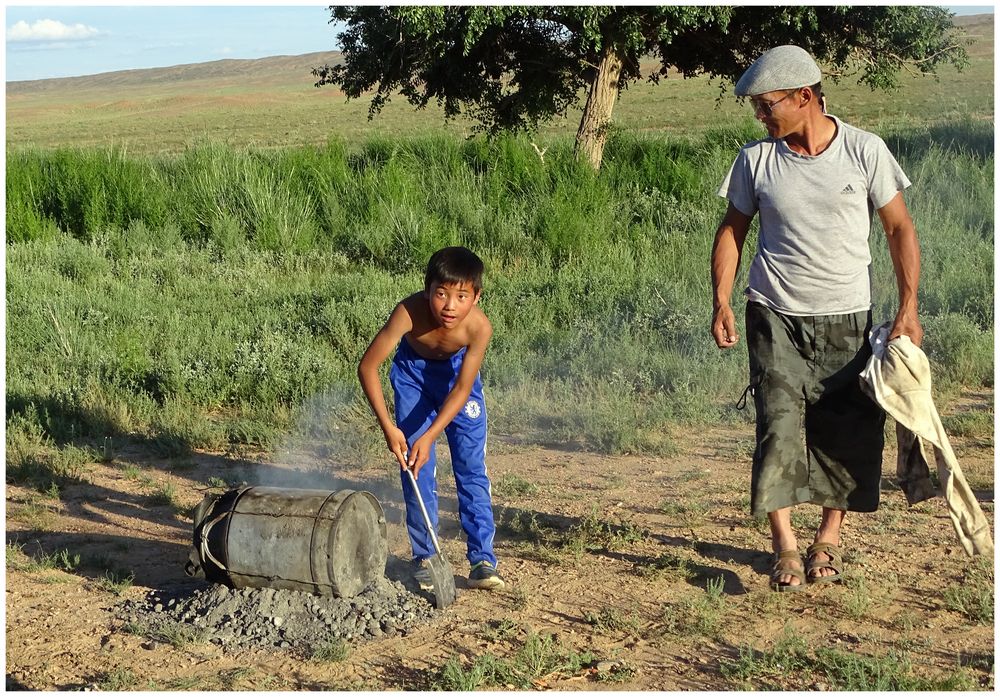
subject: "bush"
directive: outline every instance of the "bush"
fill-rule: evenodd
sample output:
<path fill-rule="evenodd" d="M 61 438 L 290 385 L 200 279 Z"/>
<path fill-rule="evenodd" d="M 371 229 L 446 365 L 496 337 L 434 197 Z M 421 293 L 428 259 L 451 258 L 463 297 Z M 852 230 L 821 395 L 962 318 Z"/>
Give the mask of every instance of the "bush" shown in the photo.
<path fill-rule="evenodd" d="M 288 150 L 252 151 L 206 143 L 173 157 L 132 157 L 120 150 L 24 150 L 8 153 L 7 412 L 29 418 L 55 443 L 121 434 L 144 434 L 170 453 L 231 443 L 265 445 L 291 424 L 297 409 L 330 389 L 347 390 L 358 409 L 349 422 L 375 428 L 356 383 L 356 362 L 397 301 L 420 288 L 426 258 L 439 246 L 464 243 L 479 252 L 488 266 L 481 306 L 494 324 L 494 337 L 482 369 L 493 423 L 532 440 L 616 452 L 670 452 L 674 426 L 749 418 L 731 408 L 747 381 L 745 348 L 719 353 L 708 335 L 712 233 L 726 205 L 714 192 L 740 145 L 761 133 L 751 118 L 693 140 L 612 132 L 600 175 L 575 161 L 568 137 L 534 144 L 522 136 L 374 138 L 354 147 L 340 141 Z M 937 138 L 924 148 L 902 131 L 895 134 L 917 195 L 908 199 L 921 238 L 924 266 L 920 291 L 925 347 L 943 386 L 993 385 L 992 152 L 984 149 L 979 125 L 958 123 L 952 139 Z M 895 315 L 896 285 L 883 234 L 872 242 L 875 316 L 880 322 Z M 378 439 L 365 431 L 358 443 Z"/>

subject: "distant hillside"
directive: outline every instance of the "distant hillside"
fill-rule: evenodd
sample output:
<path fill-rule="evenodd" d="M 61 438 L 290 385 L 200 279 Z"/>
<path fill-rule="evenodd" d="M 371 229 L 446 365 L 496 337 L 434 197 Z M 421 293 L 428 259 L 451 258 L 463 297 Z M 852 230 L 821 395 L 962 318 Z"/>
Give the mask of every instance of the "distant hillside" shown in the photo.
<path fill-rule="evenodd" d="M 464 138 L 475 134 L 477 123 L 465 114 L 446 122 L 441 105 L 434 103 L 418 110 L 397 94 L 375 118 L 369 118 L 370 98 L 350 99 L 332 85 L 317 89 L 311 69 L 340 61 L 339 51 L 243 60 L 231 59 L 161 68 L 120 71 L 88 76 L 6 83 L 6 147 L 125 147 L 130 152 L 176 153 L 203 141 L 258 148 L 281 148 L 323 144 L 333 137 L 356 143 L 378 134 L 393 137 L 447 132 Z M 900 90 L 889 95 L 848 80 L 823 86 L 838 116 L 859 127 L 873 129 L 883 124 L 952 122 L 961 118 L 994 119 L 994 29 L 992 13 L 954 18 L 973 43 L 969 46 L 970 66 L 961 72 L 944 65 L 936 78 L 924 77 L 903 70 Z M 656 85 L 642 80 L 632 85 L 615 106 L 615 127 L 640 132 L 695 134 L 747 117 L 747 108 L 733 99 L 719 100 L 719 84 L 705 76 L 687 79 L 672 76 Z M 580 102 L 563 115 L 541 125 L 537 139 L 572 138 L 579 124 Z M 645 74 L 652 70 L 653 62 L 642 62 Z"/>
<path fill-rule="evenodd" d="M 256 59 L 226 59 L 209 62 L 180 65 L 170 67 L 116 71 L 87 76 L 20 81 L 7 81 L 6 86 L 8 95 L 40 95 L 51 92 L 108 90 L 118 88 L 161 86 L 208 81 L 238 81 L 251 79 L 255 81 L 294 83 L 301 82 L 310 83 L 316 81 L 311 74 L 312 68 L 339 61 L 340 53 L 336 51 L 310 53 L 292 56 L 278 56 Z"/>
<path fill-rule="evenodd" d="M 330 51 L 288 56 L 277 56 L 258 59 L 226 59 L 209 62 L 179 65 L 171 67 L 117 71 L 86 76 L 23 81 L 7 81 L 7 95 L 42 95 L 48 92 L 78 91 L 93 91 L 144 86 L 164 85 L 178 86 L 182 83 L 206 81 L 220 81 L 224 82 L 250 79 L 267 82 L 308 83 L 312 80 L 311 68 L 339 61 L 340 52 Z M 955 25 L 964 29 L 972 38 L 981 40 L 985 38 L 992 42 L 993 28 L 993 13 L 954 17 Z"/>

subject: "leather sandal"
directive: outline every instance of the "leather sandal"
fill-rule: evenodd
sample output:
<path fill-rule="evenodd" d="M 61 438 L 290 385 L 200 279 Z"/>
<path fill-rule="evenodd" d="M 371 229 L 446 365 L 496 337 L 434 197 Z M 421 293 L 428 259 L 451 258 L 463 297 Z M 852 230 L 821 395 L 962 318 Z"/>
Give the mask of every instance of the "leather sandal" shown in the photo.
<path fill-rule="evenodd" d="M 806 578 L 802 566 L 802 560 L 798 550 L 785 550 L 774 555 L 770 580 L 770 588 L 777 592 L 795 592 L 803 590 L 806 585 Z M 791 576 L 798 580 L 799 584 L 792 584 L 786 581 L 778 580 L 783 576 Z M 790 567 L 783 563 L 793 559 L 799 563 L 798 567 Z"/>
<path fill-rule="evenodd" d="M 808 583 L 822 583 L 840 581 L 843 571 L 843 554 L 840 548 L 832 543 L 820 542 L 815 542 L 806 549 L 806 574 Z M 830 575 L 818 576 L 814 573 L 825 568 L 833 569 L 834 573 Z M 819 554 L 826 554 L 830 560 L 820 560 L 815 558 Z"/>

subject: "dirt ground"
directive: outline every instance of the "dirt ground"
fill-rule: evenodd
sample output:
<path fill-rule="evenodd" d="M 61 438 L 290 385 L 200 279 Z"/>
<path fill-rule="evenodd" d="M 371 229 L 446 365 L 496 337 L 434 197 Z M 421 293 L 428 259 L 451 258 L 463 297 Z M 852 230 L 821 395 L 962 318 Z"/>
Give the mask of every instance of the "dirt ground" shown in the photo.
<path fill-rule="evenodd" d="M 847 584 L 812 586 L 798 594 L 768 591 L 768 528 L 747 515 L 752 426 L 676 432 L 677 453 L 668 457 L 612 456 L 515 445 L 491 434 L 489 464 L 499 525 L 495 544 L 508 589 L 493 594 L 464 589 L 464 544 L 457 521 L 454 485 L 446 464 L 440 470 L 443 546 L 458 577 L 458 602 L 409 635 L 355 646 L 343 660 L 316 660 L 282 651 L 242 653 L 199 641 L 176 644 L 131 633 L 113 609 L 125 598 L 141 598 L 148 590 L 189 583 L 182 573 L 191 534 L 189 511 L 219 479 L 229 483 L 250 471 L 296 469 L 264 457 L 203 452 L 179 458 L 157 458 L 149 446 L 123 445 L 110 462 L 93 462 L 83 483 L 68 485 L 54 498 L 14 485 L 7 485 L 6 689 L 205 690 L 434 689 L 447 662 L 468 669 L 484 654 L 514 662 L 531 635 L 552 635 L 560 651 L 586 657 L 577 667 L 533 676 L 530 688 L 569 690 L 699 690 L 740 688 L 827 689 L 822 673 L 778 670 L 741 684 L 724 670 L 751 646 L 761 663 L 780 637 L 797 636 L 809 647 L 907 661 L 914 675 L 935 679 L 961 670 L 974 688 L 993 689 L 994 621 L 978 622 L 956 609 L 948 596 L 968 584 L 973 563 L 959 548 L 941 498 L 909 508 L 893 481 L 895 449 L 890 439 L 884 462 L 883 506 L 877 514 L 848 516 L 843 542 L 849 566 Z M 390 519 L 390 557 L 408 557 L 390 472 L 372 466 L 336 471 L 336 485 L 375 491 Z M 994 446 L 990 436 L 952 438 L 962 466 L 992 523 Z M 819 516 L 816 507 L 801 507 L 794 517 L 802 549 Z M 993 391 L 967 396 L 959 408 L 992 411 Z M 63 550 L 82 559 L 79 564 L 40 564 Z M 133 582 L 114 586 L 127 573 Z"/>

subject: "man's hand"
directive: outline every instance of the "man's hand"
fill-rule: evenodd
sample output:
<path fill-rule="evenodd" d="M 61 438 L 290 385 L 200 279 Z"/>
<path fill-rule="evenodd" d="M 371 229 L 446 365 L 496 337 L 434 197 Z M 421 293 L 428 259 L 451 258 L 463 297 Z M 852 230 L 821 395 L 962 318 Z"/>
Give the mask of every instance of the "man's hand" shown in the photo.
<path fill-rule="evenodd" d="M 720 305 L 714 309 L 711 331 L 718 347 L 722 349 L 729 348 L 735 345 L 739 339 L 735 326 L 735 318 L 730 305 Z"/>
<path fill-rule="evenodd" d="M 418 474 L 423 465 L 427 463 L 430 457 L 431 451 L 434 445 L 434 438 L 429 437 L 429 434 L 425 434 L 415 441 L 413 445 L 410 449 L 406 465 L 412 469 L 414 476 Z"/>
<path fill-rule="evenodd" d="M 389 449 L 397 459 L 402 469 L 407 466 L 406 461 L 407 442 L 404 434 L 399 428 L 394 426 L 384 431 L 385 438 Z"/>
<path fill-rule="evenodd" d="M 906 312 L 900 311 L 897 315 L 891 328 L 888 339 L 890 341 L 902 335 L 908 336 L 914 345 L 919 347 L 922 342 L 923 330 L 915 312 Z"/>

